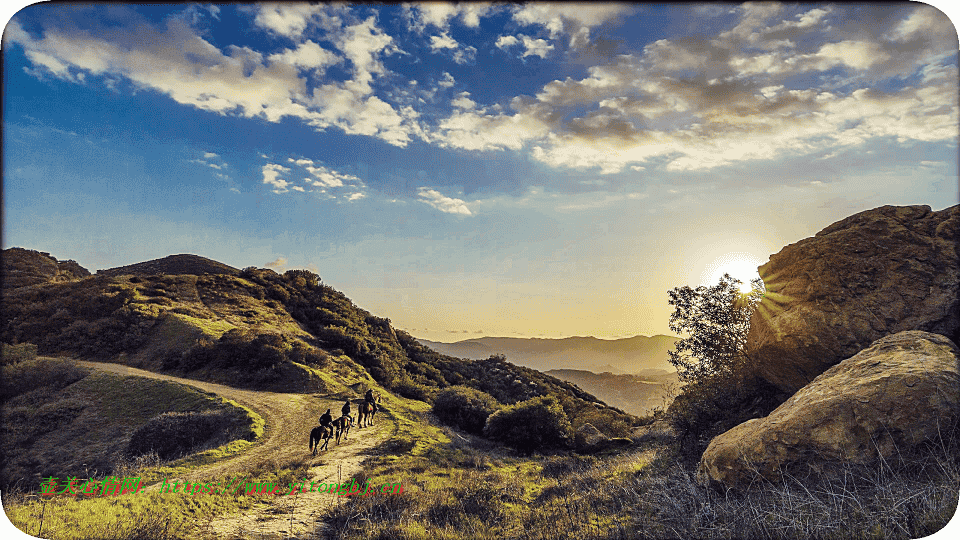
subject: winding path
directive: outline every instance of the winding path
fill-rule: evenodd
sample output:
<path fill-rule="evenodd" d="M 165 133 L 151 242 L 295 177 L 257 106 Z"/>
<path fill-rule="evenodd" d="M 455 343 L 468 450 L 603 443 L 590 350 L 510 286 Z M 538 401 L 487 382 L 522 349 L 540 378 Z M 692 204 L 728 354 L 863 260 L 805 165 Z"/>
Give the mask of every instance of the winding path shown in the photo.
<path fill-rule="evenodd" d="M 203 466 L 176 480 L 195 482 L 217 481 L 238 476 L 242 478 L 251 470 L 265 465 L 285 467 L 292 463 L 306 463 L 309 467 L 306 480 L 325 483 L 351 480 L 360 470 L 360 465 L 367 455 L 385 436 L 387 419 L 381 416 L 373 428 L 358 429 L 355 425 L 349 434 L 349 439 L 338 445 L 332 438 L 328 450 L 315 457 L 308 452 L 309 429 L 316 425 L 316 420 L 328 407 L 338 412 L 342 403 L 311 394 L 279 393 L 240 389 L 219 384 L 155 373 L 119 364 L 79 361 L 79 364 L 98 370 L 129 376 L 138 376 L 181 383 L 230 399 L 258 413 L 265 421 L 264 435 L 258 444 L 239 455 L 208 466 Z M 295 496 L 263 496 L 264 503 L 241 515 L 222 516 L 207 524 L 208 531 L 218 538 L 311 538 L 318 517 L 343 499 L 331 494 L 306 493 Z"/>

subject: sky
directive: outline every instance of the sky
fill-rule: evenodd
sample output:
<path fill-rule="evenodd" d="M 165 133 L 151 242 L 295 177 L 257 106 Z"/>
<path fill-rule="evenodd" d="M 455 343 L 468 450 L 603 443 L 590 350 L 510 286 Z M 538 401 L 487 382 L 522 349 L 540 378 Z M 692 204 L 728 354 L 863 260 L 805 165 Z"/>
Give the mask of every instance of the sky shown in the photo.
<path fill-rule="evenodd" d="M 744 279 L 772 254 L 851 214 L 885 205 L 923 204 L 938 210 L 958 204 L 958 35 L 948 16 L 925 4 L 532 4 L 443 3 L 413 4 L 34 4 L 10 14 L 3 36 L 3 246 L 36 249 L 95 271 L 181 253 L 201 255 L 236 267 L 309 268 L 359 306 L 420 338 L 449 342 L 482 336 L 615 338 L 669 333 L 668 289 L 714 283 L 724 270 Z"/>

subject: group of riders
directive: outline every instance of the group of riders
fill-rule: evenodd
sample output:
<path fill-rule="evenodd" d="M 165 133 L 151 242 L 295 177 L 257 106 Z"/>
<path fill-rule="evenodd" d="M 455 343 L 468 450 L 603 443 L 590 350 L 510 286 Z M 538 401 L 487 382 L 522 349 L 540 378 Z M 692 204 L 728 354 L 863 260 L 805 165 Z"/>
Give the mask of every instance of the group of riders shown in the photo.
<path fill-rule="evenodd" d="M 331 433 L 333 432 L 333 419 L 331 413 L 331 409 L 328 409 L 319 419 L 320 426 L 330 429 Z M 376 413 L 378 409 L 378 405 L 374 397 L 372 390 L 367 390 L 364 399 L 364 406 L 369 405 L 373 413 Z M 341 409 L 342 417 L 346 417 L 350 419 L 351 425 L 353 422 L 353 418 L 351 414 L 351 403 L 348 398 Z"/>

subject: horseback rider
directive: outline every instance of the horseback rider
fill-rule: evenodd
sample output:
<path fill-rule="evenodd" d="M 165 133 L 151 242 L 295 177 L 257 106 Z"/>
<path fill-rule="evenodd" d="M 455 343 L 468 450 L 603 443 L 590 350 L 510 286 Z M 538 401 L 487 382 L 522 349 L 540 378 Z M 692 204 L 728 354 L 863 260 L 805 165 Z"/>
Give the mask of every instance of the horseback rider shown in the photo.
<path fill-rule="evenodd" d="M 346 416 L 351 418 L 351 422 L 352 421 L 352 417 L 350 416 L 351 408 L 351 404 L 349 399 L 347 399 L 341 410 L 342 414 L 342 416 Z"/>
<path fill-rule="evenodd" d="M 333 432 L 332 420 L 331 409 L 328 408 L 326 412 L 319 418 L 319 422 L 320 426 L 327 427 Z"/>
<path fill-rule="evenodd" d="M 365 403 L 371 404 L 373 412 L 377 412 L 378 408 L 377 404 L 374 398 L 372 389 L 368 389 L 365 395 Z"/>

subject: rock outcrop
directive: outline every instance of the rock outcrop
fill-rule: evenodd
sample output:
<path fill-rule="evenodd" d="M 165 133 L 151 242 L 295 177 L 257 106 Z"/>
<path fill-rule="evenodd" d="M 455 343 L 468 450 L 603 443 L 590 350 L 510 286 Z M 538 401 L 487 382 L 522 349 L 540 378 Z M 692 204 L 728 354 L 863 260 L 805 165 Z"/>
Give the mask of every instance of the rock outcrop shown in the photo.
<path fill-rule="evenodd" d="M 944 336 L 920 331 L 906 331 L 877 340 L 868 348 L 832 367 L 799 391 L 765 418 L 750 420 L 713 439 L 702 457 L 697 475 L 701 484 L 745 488 L 760 477 L 776 481 L 784 471 L 796 475 L 826 471 L 836 464 L 871 464 L 881 457 L 890 463 L 922 454 L 929 444 L 933 444 L 957 427 L 960 403 L 960 374 L 958 370 L 958 347 Z"/>
<path fill-rule="evenodd" d="M 92 274 L 73 260 L 59 261 L 48 253 L 14 247 L 2 251 L 2 283 L 4 289 L 11 289 L 51 282 L 69 281 L 84 278 Z"/>
<path fill-rule="evenodd" d="M 787 246 L 758 269 L 768 291 L 752 320 L 747 349 L 756 366 L 756 374 L 791 395 L 837 362 L 854 354 L 879 338 L 905 330 L 923 330 L 944 335 L 955 341 L 960 340 L 960 272 L 957 247 L 960 242 L 960 205 L 934 212 L 927 206 L 886 206 L 853 215 L 826 228 L 812 237 Z"/>

